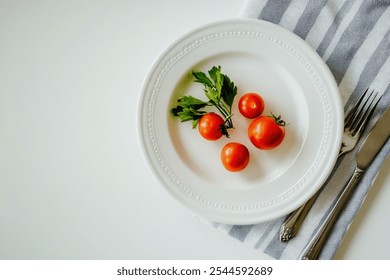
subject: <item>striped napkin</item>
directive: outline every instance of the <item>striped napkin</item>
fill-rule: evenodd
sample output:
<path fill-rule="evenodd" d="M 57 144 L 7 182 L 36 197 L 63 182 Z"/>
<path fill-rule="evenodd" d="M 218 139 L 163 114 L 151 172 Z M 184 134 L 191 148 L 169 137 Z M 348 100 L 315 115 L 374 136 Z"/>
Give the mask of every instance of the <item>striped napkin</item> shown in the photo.
<path fill-rule="evenodd" d="M 325 61 L 334 75 L 339 87 L 345 107 L 347 112 L 367 87 L 378 90 L 383 96 L 361 139 L 363 140 L 390 102 L 390 0 L 263 0 L 247 0 L 241 12 L 242 17 L 256 18 L 277 24 L 293 32 L 310 44 Z M 286 217 L 265 223 L 243 226 L 236 225 L 214 224 L 216 228 L 252 247 L 265 253 L 275 259 L 297 259 L 319 224 L 329 210 L 341 188 L 345 185 L 353 172 L 356 153 L 362 141 L 358 142 L 357 147 L 351 152 L 339 158 L 330 177 L 296 237 L 285 244 L 279 241 L 279 229 Z M 364 200 L 373 182 L 380 167 L 390 152 L 390 140 L 385 145 L 365 174 L 352 198 L 340 217 L 318 259 L 332 259 L 345 233 Z"/>

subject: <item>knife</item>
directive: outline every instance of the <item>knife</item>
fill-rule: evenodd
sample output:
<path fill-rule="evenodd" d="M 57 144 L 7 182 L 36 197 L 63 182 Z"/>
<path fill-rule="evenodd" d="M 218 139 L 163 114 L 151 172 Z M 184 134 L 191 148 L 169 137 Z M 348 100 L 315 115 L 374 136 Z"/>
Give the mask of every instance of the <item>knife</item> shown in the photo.
<path fill-rule="evenodd" d="M 356 161 L 356 166 L 353 174 L 346 186 L 343 188 L 331 210 L 324 220 L 316 233 L 301 253 L 300 259 L 305 260 L 312 260 L 317 258 L 334 225 L 343 209 L 345 205 L 348 201 L 367 168 L 368 168 L 372 161 L 390 136 L 390 107 L 388 107 L 364 141 L 357 154 Z"/>

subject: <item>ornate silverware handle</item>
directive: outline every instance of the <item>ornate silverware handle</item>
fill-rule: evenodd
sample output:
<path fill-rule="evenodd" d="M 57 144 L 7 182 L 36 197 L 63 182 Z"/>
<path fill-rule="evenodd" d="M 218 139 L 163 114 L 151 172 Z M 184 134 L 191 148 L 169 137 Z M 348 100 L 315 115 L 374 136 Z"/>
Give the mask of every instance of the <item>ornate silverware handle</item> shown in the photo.
<path fill-rule="evenodd" d="M 290 240 L 295 237 L 304 221 L 314 203 L 319 196 L 322 190 L 318 190 L 308 201 L 296 210 L 292 212 L 288 215 L 286 219 L 283 223 L 280 229 L 279 239 L 283 242 L 286 242 Z M 349 151 L 342 148 L 339 153 L 339 157 Z"/>
<path fill-rule="evenodd" d="M 283 243 L 284 242 L 288 241 L 295 237 L 297 233 L 305 219 L 312 206 L 316 200 L 320 193 L 320 191 L 317 191 L 315 195 L 314 195 L 303 205 L 296 210 L 289 214 L 288 216 L 282 225 L 280 231 L 280 239 Z"/>
<path fill-rule="evenodd" d="M 317 258 L 335 223 L 338 217 L 351 196 L 364 172 L 365 171 L 357 167 L 349 181 L 340 194 L 335 203 L 316 233 L 302 252 L 299 259 L 306 260 L 313 260 Z"/>

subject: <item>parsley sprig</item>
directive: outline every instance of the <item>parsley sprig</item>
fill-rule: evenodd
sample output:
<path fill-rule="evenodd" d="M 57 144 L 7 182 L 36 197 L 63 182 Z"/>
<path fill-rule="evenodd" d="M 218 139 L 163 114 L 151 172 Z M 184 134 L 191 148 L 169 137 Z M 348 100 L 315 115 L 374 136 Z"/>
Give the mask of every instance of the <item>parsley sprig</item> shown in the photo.
<path fill-rule="evenodd" d="M 222 133 L 227 137 L 230 137 L 227 130 L 234 127 L 232 119 L 232 107 L 234 99 L 237 93 L 237 88 L 228 76 L 222 73 L 221 72 L 221 66 L 215 67 L 215 66 L 208 71 L 208 77 L 206 73 L 199 71 L 191 71 L 195 79 L 194 82 L 200 83 L 204 85 L 204 93 L 208 100 L 204 101 L 189 95 L 190 96 L 181 96 L 178 100 L 179 105 L 171 109 L 172 116 L 178 116 L 181 122 L 192 121 L 192 127 L 195 128 L 203 115 L 208 112 L 204 109 L 208 106 L 214 106 L 221 114 L 225 121 L 221 128 Z"/>

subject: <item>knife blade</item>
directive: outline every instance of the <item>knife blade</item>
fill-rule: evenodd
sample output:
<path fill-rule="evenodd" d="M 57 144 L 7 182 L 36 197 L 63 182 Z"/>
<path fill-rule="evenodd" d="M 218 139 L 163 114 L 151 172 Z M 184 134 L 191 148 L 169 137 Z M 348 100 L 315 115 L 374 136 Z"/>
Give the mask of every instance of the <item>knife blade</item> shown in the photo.
<path fill-rule="evenodd" d="M 344 207 L 348 201 L 365 171 L 369 166 L 389 137 L 390 133 L 390 107 L 388 107 L 377 122 L 374 127 L 363 141 L 363 143 L 358 151 L 356 159 L 356 166 L 353 174 L 349 181 L 340 193 L 336 201 L 329 213 L 307 245 L 300 254 L 300 259 L 307 260 L 316 259 L 318 256 L 333 227 Z"/>
<path fill-rule="evenodd" d="M 369 165 L 386 141 L 390 134 L 390 106 L 385 111 L 381 117 L 377 122 L 361 146 L 357 155 L 357 165 L 359 169 L 365 170 Z"/>

